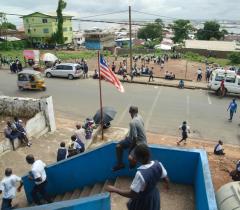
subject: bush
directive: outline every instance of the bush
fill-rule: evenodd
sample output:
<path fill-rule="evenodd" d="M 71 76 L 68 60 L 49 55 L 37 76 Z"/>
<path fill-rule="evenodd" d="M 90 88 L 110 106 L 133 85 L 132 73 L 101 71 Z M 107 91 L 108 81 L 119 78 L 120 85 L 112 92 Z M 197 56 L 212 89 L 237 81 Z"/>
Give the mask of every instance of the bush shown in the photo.
<path fill-rule="evenodd" d="M 28 46 L 28 42 L 24 40 L 20 40 L 22 41 L 5 42 L 0 43 L 0 50 L 3 51 L 17 50 L 21 50 L 26 48 Z"/>
<path fill-rule="evenodd" d="M 240 52 L 233 52 L 229 54 L 228 57 L 232 64 L 240 64 Z"/>

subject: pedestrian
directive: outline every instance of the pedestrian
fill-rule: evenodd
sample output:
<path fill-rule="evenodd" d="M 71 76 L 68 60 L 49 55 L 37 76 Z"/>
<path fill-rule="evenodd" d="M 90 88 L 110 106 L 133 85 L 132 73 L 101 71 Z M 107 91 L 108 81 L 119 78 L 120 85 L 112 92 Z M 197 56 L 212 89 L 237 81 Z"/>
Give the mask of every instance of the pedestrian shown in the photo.
<path fill-rule="evenodd" d="M 125 81 L 125 78 L 128 82 L 127 72 L 125 70 L 123 73 L 123 81 Z"/>
<path fill-rule="evenodd" d="M 206 70 L 206 81 L 209 82 L 211 74 L 211 72 L 210 67 L 207 67 Z"/>
<path fill-rule="evenodd" d="M 88 78 L 88 66 L 86 62 L 87 61 L 84 61 L 83 68 L 83 76 L 84 80 L 86 78 Z"/>
<path fill-rule="evenodd" d="M 23 185 L 22 179 L 20 177 L 13 174 L 12 173 L 12 169 L 10 168 L 6 168 L 5 171 L 5 177 L 1 180 L 0 185 L 0 194 L 3 193 L 2 199 L 2 203 L 1 210 L 8 210 L 13 209 L 12 202 L 12 198 L 13 200 L 16 196 L 16 191 L 20 192 Z M 17 182 L 21 183 L 20 184 L 18 188 L 16 188 Z"/>
<path fill-rule="evenodd" d="M 60 145 L 60 147 L 57 152 L 57 161 L 61 161 L 62 160 L 67 159 L 68 155 L 68 151 L 66 147 L 65 146 L 65 142 L 61 142 Z"/>
<path fill-rule="evenodd" d="M 190 127 L 188 126 L 186 121 L 185 120 L 179 128 L 180 131 L 181 129 L 182 135 L 182 139 L 176 143 L 178 144 L 179 146 L 181 142 L 182 142 L 183 140 L 185 145 L 188 137 L 188 133 L 190 133 Z"/>
<path fill-rule="evenodd" d="M 85 130 L 82 126 L 81 124 L 77 124 L 76 127 L 76 129 L 74 133 L 77 137 L 78 138 L 84 143 L 86 143 L 86 134 Z"/>
<path fill-rule="evenodd" d="M 181 80 L 179 82 L 179 88 L 182 89 L 184 88 L 184 82 L 185 81 Z"/>
<path fill-rule="evenodd" d="M 4 134 L 6 138 L 8 138 L 10 142 L 12 145 L 13 151 L 15 151 L 15 149 L 14 140 L 18 138 L 18 134 L 15 124 L 10 122 L 9 120 L 7 123 L 7 125 L 4 130 Z"/>
<path fill-rule="evenodd" d="M 159 183 L 159 179 L 163 179 L 165 187 L 168 191 L 169 187 L 169 180 L 167 174 L 167 172 L 162 163 L 156 160 L 154 161 L 150 161 L 151 156 L 150 151 L 146 144 L 140 144 L 136 146 L 134 154 L 137 162 L 138 162 L 142 165 L 138 168 L 132 183 L 128 190 L 123 190 L 113 186 L 109 185 L 106 188 L 107 191 L 111 193 L 116 193 L 120 195 L 131 199 L 127 203 L 128 210 L 160 210 L 160 194 L 157 185 L 158 181 Z"/>
<path fill-rule="evenodd" d="M 227 111 L 229 110 L 230 112 L 230 118 L 228 119 L 231 123 L 234 113 L 236 113 L 237 109 L 237 106 L 236 99 L 234 98 L 231 103 L 230 103 L 228 108 Z"/>
<path fill-rule="evenodd" d="M 202 72 L 201 68 L 198 68 L 197 73 L 197 81 L 201 81 L 202 77 Z"/>
<path fill-rule="evenodd" d="M 45 169 L 46 165 L 43 161 L 39 160 L 35 160 L 34 156 L 31 154 L 30 154 L 26 156 L 26 162 L 31 165 L 31 170 L 28 177 L 29 179 L 34 181 L 34 186 L 31 192 L 32 198 L 35 204 L 39 205 L 43 204 L 42 203 L 38 194 L 42 195 L 40 196 L 49 203 L 52 203 L 52 201 L 46 189 L 47 185 L 47 177 Z"/>
<path fill-rule="evenodd" d="M 225 94 L 225 90 L 226 92 L 225 87 L 224 78 L 223 80 L 222 78 L 220 85 L 221 96 L 223 97 Z"/>
<path fill-rule="evenodd" d="M 134 157 L 134 152 L 135 148 L 138 144 L 143 143 L 147 144 L 146 134 L 145 132 L 144 123 L 142 118 L 138 113 L 138 107 L 132 105 L 129 109 L 129 113 L 132 119 L 129 125 L 129 132 L 126 138 L 122 140 L 117 144 L 116 149 L 117 164 L 113 167 L 112 171 L 117 171 L 122 169 L 126 167 L 125 166 L 122 159 L 123 159 L 123 151 L 128 149 L 129 157 L 128 155 L 129 165 L 130 168 L 134 168 L 136 164 L 136 161 Z"/>
<path fill-rule="evenodd" d="M 115 74 L 116 68 L 116 66 L 114 62 L 112 62 L 112 70 Z"/>
<path fill-rule="evenodd" d="M 223 142 L 220 140 L 219 140 L 217 145 L 215 146 L 214 150 L 214 154 L 217 155 L 225 155 L 223 147 L 222 148 Z"/>
<path fill-rule="evenodd" d="M 16 127 L 18 133 L 18 137 L 24 145 L 27 145 L 29 147 L 32 145 L 29 140 L 27 136 L 27 134 L 26 130 L 23 125 L 22 122 L 23 121 L 17 118 L 19 117 L 14 117 L 14 123 Z"/>
<path fill-rule="evenodd" d="M 153 72 L 153 68 L 152 66 L 149 72 L 149 81 L 148 81 L 149 83 L 152 78 L 152 83 L 154 81 Z"/>
<path fill-rule="evenodd" d="M 236 164 L 236 166 L 235 170 L 229 171 L 228 170 L 226 171 L 230 173 L 229 174 L 231 177 L 233 181 L 240 181 L 240 160 L 238 160 Z"/>
<path fill-rule="evenodd" d="M 75 154 L 77 154 L 81 153 L 85 151 L 85 146 L 83 142 L 75 135 L 73 135 L 71 136 L 72 144 L 72 149 L 75 150 Z"/>

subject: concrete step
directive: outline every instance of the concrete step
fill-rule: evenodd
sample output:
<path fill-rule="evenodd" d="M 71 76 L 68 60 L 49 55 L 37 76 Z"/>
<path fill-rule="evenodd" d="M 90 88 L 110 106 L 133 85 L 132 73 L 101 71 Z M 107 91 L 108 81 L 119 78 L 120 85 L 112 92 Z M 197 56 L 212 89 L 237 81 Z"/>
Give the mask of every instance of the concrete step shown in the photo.
<path fill-rule="evenodd" d="M 70 200 L 71 196 L 72 196 L 73 192 L 66 192 L 63 197 L 62 200 L 63 201 Z"/>
<path fill-rule="evenodd" d="M 102 188 L 101 193 L 106 192 L 106 190 L 105 189 L 107 185 L 114 185 L 115 184 L 115 180 L 106 180 Z"/>
<path fill-rule="evenodd" d="M 88 197 L 92 189 L 92 186 L 88 186 L 84 187 L 80 195 L 81 199 L 83 197 Z"/>
<path fill-rule="evenodd" d="M 94 185 L 89 195 L 90 196 L 95 195 L 101 193 L 101 191 L 103 187 L 104 184 L 102 183 L 98 183 Z"/>
<path fill-rule="evenodd" d="M 119 195 L 115 193 L 111 195 L 111 209 L 114 210 L 119 210 L 119 209 L 123 210 L 127 210 L 127 206 L 126 205 L 129 199 Z M 128 177 L 118 177 L 116 180 L 115 184 L 114 186 L 118 188 L 126 190 L 130 189 L 130 184 L 131 186 L 132 179 Z"/>
<path fill-rule="evenodd" d="M 82 190 L 81 189 L 77 189 L 72 193 L 72 197 L 71 195 L 70 200 L 74 199 L 78 199 L 80 196 Z"/>
<path fill-rule="evenodd" d="M 54 202 L 58 202 L 61 201 L 64 196 L 64 194 L 60 194 L 56 196 L 54 200 Z"/>

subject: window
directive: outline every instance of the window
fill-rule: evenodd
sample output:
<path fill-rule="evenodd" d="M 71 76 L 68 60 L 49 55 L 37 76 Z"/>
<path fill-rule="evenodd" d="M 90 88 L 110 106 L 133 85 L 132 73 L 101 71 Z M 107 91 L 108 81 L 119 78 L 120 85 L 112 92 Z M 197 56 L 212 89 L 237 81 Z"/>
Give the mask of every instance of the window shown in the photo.
<path fill-rule="evenodd" d="M 28 77 L 24 74 L 19 74 L 18 76 L 18 80 L 21 81 L 28 81 Z"/>
<path fill-rule="evenodd" d="M 63 65 L 63 70 L 73 70 L 73 68 L 74 67 L 65 65 L 64 67 Z"/>
<path fill-rule="evenodd" d="M 49 29 L 48 28 L 44 28 L 43 31 L 43 33 L 49 33 Z"/>
<path fill-rule="evenodd" d="M 42 19 L 42 23 L 47 23 L 49 21 L 46 19 Z"/>
<path fill-rule="evenodd" d="M 79 65 L 78 64 L 75 68 L 77 69 L 75 70 L 81 70 L 81 66 Z"/>
<path fill-rule="evenodd" d="M 70 26 L 69 31 L 72 31 L 72 27 L 71 28 Z"/>
<path fill-rule="evenodd" d="M 29 21 L 27 18 L 26 20 L 27 24 Z"/>
<path fill-rule="evenodd" d="M 32 30 L 28 29 L 28 33 L 31 33 L 31 31 Z"/>
<path fill-rule="evenodd" d="M 224 78 L 224 76 L 222 75 L 216 75 L 215 80 L 216 81 L 222 81 Z"/>
<path fill-rule="evenodd" d="M 63 27 L 63 31 L 66 32 L 67 30 L 66 26 L 64 29 Z"/>
<path fill-rule="evenodd" d="M 229 83 L 235 83 L 236 78 L 234 77 L 226 77 L 225 81 Z"/>
<path fill-rule="evenodd" d="M 36 32 L 36 29 L 34 27 L 34 32 Z"/>
<path fill-rule="evenodd" d="M 57 65 L 56 68 L 58 70 L 62 70 L 63 68 L 63 66 L 61 65 Z"/>

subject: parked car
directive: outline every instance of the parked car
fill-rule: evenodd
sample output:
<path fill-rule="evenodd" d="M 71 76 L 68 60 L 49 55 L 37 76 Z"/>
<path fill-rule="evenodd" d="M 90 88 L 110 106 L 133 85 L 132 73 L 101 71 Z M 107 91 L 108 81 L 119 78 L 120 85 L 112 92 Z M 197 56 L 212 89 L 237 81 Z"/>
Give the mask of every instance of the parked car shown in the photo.
<path fill-rule="evenodd" d="M 228 93 L 240 94 L 240 76 L 236 74 L 236 72 L 231 70 L 215 69 L 217 70 L 213 71 L 209 82 L 208 84 L 208 88 L 211 90 L 215 91 L 217 95 L 220 95 L 221 93 L 221 89 L 220 84 L 221 86 L 221 81 L 224 80 L 225 94 Z"/>
<path fill-rule="evenodd" d="M 57 65 L 51 68 L 46 69 L 45 72 L 45 76 L 49 78 L 52 77 L 65 77 L 71 80 L 75 78 L 80 78 L 83 74 L 83 72 L 80 65 L 79 64 L 71 63 L 60 63 L 62 64 L 57 64 Z"/>

